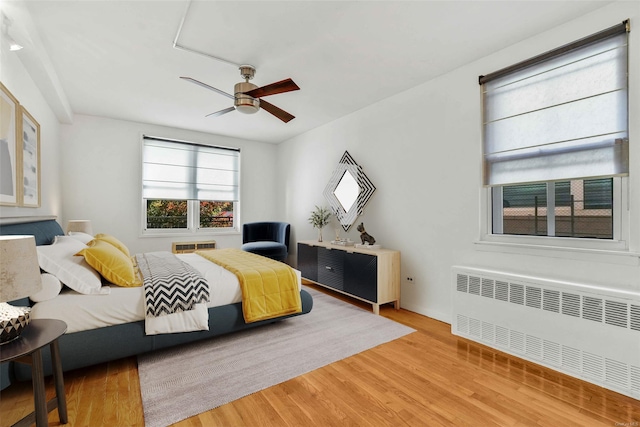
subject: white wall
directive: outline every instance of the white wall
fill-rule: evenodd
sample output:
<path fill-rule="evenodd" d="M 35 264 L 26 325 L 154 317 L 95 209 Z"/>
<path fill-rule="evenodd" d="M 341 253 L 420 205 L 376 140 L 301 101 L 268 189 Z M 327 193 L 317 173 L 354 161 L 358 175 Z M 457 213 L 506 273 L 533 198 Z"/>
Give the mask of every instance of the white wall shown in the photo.
<path fill-rule="evenodd" d="M 0 80 L 36 120 L 40 124 L 41 138 L 41 208 L 28 208 L 0 206 L 0 217 L 56 215 L 61 215 L 60 168 L 60 155 L 59 124 L 55 115 L 42 96 L 39 90 L 20 60 L 21 52 L 10 52 L 3 44 L 0 53 Z"/>
<path fill-rule="evenodd" d="M 141 193 L 141 138 L 143 134 L 222 146 L 241 148 L 241 222 L 282 219 L 276 216 L 276 179 L 275 170 L 277 150 L 274 145 L 154 125 L 82 115 L 76 115 L 72 125 L 61 125 L 63 179 L 62 180 L 64 213 L 61 223 L 65 228 L 68 219 L 91 219 L 94 233 L 107 233 L 116 236 L 134 253 L 162 250 L 171 250 L 171 241 L 216 240 L 218 247 L 241 247 L 241 233 L 228 233 L 223 235 L 199 234 L 195 236 L 141 237 L 141 214 L 142 210 Z"/>
<path fill-rule="evenodd" d="M 638 257 L 623 257 L 592 253 L 537 251 L 532 254 L 516 253 L 513 248 L 500 252 L 489 246 L 476 244 L 480 236 L 481 182 L 481 109 L 478 76 L 494 71 L 631 18 L 630 49 L 630 132 L 631 147 L 630 206 L 631 249 L 640 253 L 640 153 L 638 112 L 640 108 L 640 4 L 636 2 L 617 2 L 600 10 L 448 73 L 419 86 L 281 144 L 279 148 L 279 180 L 285 189 L 281 205 L 294 228 L 293 240 L 314 239 L 317 235 L 306 220 L 315 205 L 327 205 L 322 192 L 343 152 L 347 150 L 362 167 L 377 189 L 360 220 L 380 244 L 402 251 L 402 307 L 445 321 L 450 321 L 450 270 L 453 265 L 475 266 L 616 288 L 640 290 L 640 270 Z M 358 234 L 354 226 L 347 235 L 356 241 Z M 336 219 L 324 234 L 332 236 Z M 413 284 L 404 280 L 408 275 L 414 278 Z"/>

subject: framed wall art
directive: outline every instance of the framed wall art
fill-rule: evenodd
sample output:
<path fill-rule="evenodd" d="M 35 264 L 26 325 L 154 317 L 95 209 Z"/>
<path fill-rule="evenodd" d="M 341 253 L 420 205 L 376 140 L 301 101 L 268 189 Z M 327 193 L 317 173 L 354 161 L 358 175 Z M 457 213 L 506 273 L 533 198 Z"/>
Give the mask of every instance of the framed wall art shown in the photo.
<path fill-rule="evenodd" d="M 22 169 L 21 180 L 22 190 L 20 193 L 22 197 L 21 206 L 28 207 L 40 207 L 41 201 L 41 173 L 40 150 L 40 126 L 38 123 L 25 108 L 21 106 L 20 123 L 21 134 L 19 146 Z"/>
<path fill-rule="evenodd" d="M 17 206 L 20 202 L 20 195 L 21 187 L 19 184 L 19 176 L 20 164 L 18 144 L 18 114 L 20 110 L 20 106 L 17 100 L 1 82 L 0 85 L 0 205 Z"/>

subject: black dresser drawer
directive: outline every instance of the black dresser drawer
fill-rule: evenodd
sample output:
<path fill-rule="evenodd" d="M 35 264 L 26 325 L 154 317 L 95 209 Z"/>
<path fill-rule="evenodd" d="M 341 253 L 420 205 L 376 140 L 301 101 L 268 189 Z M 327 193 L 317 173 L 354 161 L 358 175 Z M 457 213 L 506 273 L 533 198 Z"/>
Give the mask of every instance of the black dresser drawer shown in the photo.
<path fill-rule="evenodd" d="M 376 256 L 356 253 L 350 253 L 345 257 L 344 276 L 344 291 L 348 293 L 365 299 L 374 302 L 378 302 L 377 290 L 378 290 L 377 278 L 378 266 L 378 260 Z"/>
<path fill-rule="evenodd" d="M 330 250 L 322 247 L 318 247 L 318 268 L 317 272 L 318 276 L 318 282 L 335 289 L 340 290 L 344 290 L 344 272 L 345 252 L 338 250 Z"/>
<path fill-rule="evenodd" d="M 301 271 L 301 276 L 312 281 L 317 282 L 318 280 L 318 265 L 317 261 L 318 257 L 317 253 L 318 251 L 318 247 L 298 243 L 298 258 L 297 269 Z"/>

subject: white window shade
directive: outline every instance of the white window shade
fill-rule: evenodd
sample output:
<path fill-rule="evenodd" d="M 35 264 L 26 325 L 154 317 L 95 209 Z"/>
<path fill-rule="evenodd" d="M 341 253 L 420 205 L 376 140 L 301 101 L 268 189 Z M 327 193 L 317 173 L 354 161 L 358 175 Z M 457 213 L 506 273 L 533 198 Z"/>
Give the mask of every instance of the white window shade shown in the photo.
<path fill-rule="evenodd" d="M 143 163 L 142 192 L 145 199 L 209 200 L 220 201 L 239 201 L 239 150 L 235 149 L 201 145 L 144 136 L 143 141 Z"/>
<path fill-rule="evenodd" d="M 482 77 L 484 122 L 484 184 L 491 186 L 530 182 L 628 175 L 627 48 L 627 32 L 619 32 L 575 48 L 566 49 L 559 55 L 552 55 L 541 61 L 532 61 L 524 66 L 488 79 Z"/>

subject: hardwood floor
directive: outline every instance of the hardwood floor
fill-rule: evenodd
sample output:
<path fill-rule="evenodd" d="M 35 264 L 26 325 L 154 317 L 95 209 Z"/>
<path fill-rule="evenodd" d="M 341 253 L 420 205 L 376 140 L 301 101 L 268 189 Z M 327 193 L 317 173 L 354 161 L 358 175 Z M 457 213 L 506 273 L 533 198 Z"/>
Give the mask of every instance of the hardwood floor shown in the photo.
<path fill-rule="evenodd" d="M 450 325 L 407 311 L 384 306 L 381 315 L 413 327 L 417 332 L 335 363 L 178 423 L 176 426 L 399 426 L 577 426 L 640 427 L 640 401 L 607 390 L 452 335 Z M 66 373 L 65 380 L 70 426 L 144 426 L 136 362 L 135 357 Z M 12 385 L 0 394 L 0 426 L 9 426 L 33 409 L 31 384 L 22 382 Z M 51 426 L 60 425 L 55 409 L 48 418 Z M 47 382 L 47 400 L 55 395 L 50 377 Z M 370 307 L 353 300 L 349 301 L 364 308 Z"/>

